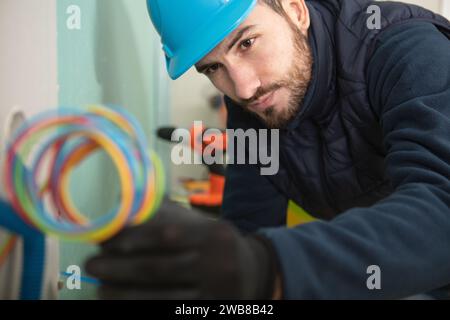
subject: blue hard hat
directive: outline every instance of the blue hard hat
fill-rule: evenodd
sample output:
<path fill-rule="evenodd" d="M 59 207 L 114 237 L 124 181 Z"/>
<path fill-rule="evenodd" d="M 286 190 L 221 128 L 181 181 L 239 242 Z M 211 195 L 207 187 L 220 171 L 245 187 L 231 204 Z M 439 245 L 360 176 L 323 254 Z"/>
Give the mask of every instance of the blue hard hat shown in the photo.
<path fill-rule="evenodd" d="M 242 23 L 248 16 L 256 4 L 258 0 L 147 0 L 147 5 L 153 24 L 160 35 L 166 57 L 167 69 L 171 78 L 176 79 L 198 62 L 218 45 Z"/>

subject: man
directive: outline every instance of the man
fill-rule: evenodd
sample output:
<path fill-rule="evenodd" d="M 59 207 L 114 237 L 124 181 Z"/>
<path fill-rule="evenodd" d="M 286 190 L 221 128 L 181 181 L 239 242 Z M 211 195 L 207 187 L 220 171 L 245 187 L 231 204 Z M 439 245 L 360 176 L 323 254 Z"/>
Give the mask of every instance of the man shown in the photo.
<path fill-rule="evenodd" d="M 282 298 L 289 299 L 402 298 L 448 285 L 450 279 L 450 22 L 420 7 L 392 2 L 375 2 L 363 0 L 273 0 L 185 1 L 147 0 L 152 21 L 161 35 L 170 76 L 175 79 L 194 65 L 226 96 L 229 129 L 280 128 L 280 170 L 275 176 L 262 176 L 257 165 L 228 165 L 223 208 L 224 221 L 213 221 L 166 202 L 155 220 L 145 225 L 127 230 L 103 245 L 102 253 L 88 262 L 88 271 L 102 280 L 101 298 L 238 298 L 253 299 Z M 320 220 L 293 228 L 284 227 L 288 200 L 292 200 Z M 381 25 L 370 23 L 372 4 L 381 12 Z"/>

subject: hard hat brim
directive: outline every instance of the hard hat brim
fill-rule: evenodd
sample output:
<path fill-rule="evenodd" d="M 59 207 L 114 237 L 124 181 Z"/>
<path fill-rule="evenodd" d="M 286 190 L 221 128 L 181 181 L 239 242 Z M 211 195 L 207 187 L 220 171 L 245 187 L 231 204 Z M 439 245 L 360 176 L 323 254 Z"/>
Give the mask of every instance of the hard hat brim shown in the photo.
<path fill-rule="evenodd" d="M 194 40 L 188 43 L 171 58 L 166 58 L 168 74 L 174 81 L 178 78 L 208 54 L 230 34 L 240 26 L 252 11 L 258 0 L 239 0 L 231 3 L 224 7 L 218 14 L 221 19 L 213 18 L 208 25 L 208 27 L 201 30 L 201 36 L 192 37 Z M 223 21 L 231 21 L 232 23 L 223 24 Z"/>

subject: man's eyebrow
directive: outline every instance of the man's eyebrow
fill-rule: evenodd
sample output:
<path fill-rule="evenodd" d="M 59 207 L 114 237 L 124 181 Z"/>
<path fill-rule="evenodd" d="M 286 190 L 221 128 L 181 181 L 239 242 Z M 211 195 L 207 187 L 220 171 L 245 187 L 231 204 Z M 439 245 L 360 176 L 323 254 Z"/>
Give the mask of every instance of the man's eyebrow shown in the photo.
<path fill-rule="evenodd" d="M 228 52 L 232 49 L 237 42 L 242 38 L 244 34 L 254 27 L 256 26 L 254 25 L 250 25 L 245 27 L 244 27 L 236 33 L 235 37 L 233 39 L 228 46 L 227 51 Z M 212 66 L 216 64 L 217 63 L 208 63 L 206 64 L 195 66 L 197 72 L 202 73 L 207 69 Z"/>
<path fill-rule="evenodd" d="M 242 38 L 244 34 L 252 28 L 256 26 L 254 25 L 250 25 L 243 28 L 238 32 L 237 31 L 236 35 L 230 43 L 228 47 L 228 48 L 227 52 L 231 50 L 238 41 Z"/>

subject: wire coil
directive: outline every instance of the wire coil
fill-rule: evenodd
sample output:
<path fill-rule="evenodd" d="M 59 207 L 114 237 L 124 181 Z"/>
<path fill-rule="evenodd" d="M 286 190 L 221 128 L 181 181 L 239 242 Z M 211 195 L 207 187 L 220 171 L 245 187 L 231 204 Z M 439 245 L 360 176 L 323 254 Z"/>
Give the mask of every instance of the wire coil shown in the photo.
<path fill-rule="evenodd" d="M 117 234 L 124 226 L 141 224 L 151 218 L 159 207 L 164 191 L 163 169 L 160 159 L 153 153 L 148 154 L 145 136 L 137 121 L 122 109 L 93 105 L 85 111 L 74 109 L 61 109 L 41 114 L 29 120 L 17 132 L 7 147 L 4 171 L 7 198 L 9 202 L 24 221 L 46 234 L 56 236 L 66 240 L 99 243 Z M 102 149 L 109 155 L 117 170 L 121 187 L 121 199 L 118 205 L 103 216 L 90 220 L 77 209 L 69 193 L 70 173 L 90 155 Z M 50 162 L 49 168 L 44 167 Z"/>

